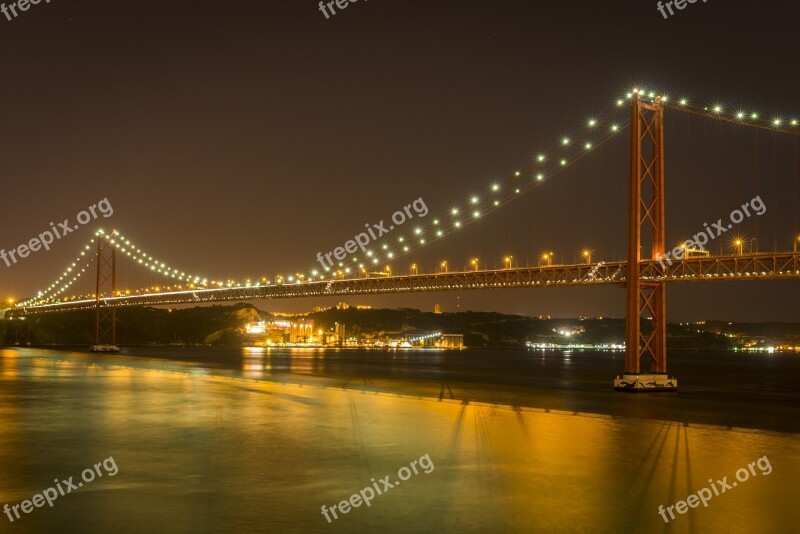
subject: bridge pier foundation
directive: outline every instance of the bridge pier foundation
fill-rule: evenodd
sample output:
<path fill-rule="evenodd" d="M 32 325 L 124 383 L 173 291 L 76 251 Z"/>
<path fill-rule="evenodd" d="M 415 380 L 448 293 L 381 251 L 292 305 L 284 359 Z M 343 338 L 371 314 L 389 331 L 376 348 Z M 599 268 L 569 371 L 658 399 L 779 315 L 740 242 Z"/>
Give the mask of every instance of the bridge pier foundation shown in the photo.
<path fill-rule="evenodd" d="M 677 379 L 673 378 L 669 378 L 667 374 L 625 374 L 621 377 L 617 377 L 614 381 L 614 387 L 615 391 L 637 392 L 676 391 L 677 391 Z"/>

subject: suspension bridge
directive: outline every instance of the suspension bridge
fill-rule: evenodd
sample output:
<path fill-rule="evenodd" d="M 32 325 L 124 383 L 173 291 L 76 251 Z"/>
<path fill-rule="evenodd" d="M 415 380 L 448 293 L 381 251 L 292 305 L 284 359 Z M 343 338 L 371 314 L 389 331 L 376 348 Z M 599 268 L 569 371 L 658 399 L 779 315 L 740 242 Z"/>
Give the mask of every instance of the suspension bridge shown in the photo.
<path fill-rule="evenodd" d="M 493 183 L 489 201 L 473 196 L 464 207 L 451 209 L 447 219 L 437 218 L 391 246 L 386 243 L 334 268 L 243 280 L 214 280 L 174 268 L 146 253 L 119 231 L 98 231 L 57 279 L 36 296 L 22 300 L 5 312 L 12 317 L 79 310 L 95 310 L 95 348 L 114 348 L 116 344 L 116 309 L 128 306 L 147 306 L 311 297 L 591 285 L 617 285 L 626 288 L 626 356 L 623 374 L 615 379 L 614 386 L 619 391 L 676 391 L 678 382 L 667 374 L 666 341 L 666 287 L 667 283 L 791 279 L 800 279 L 800 255 L 797 250 L 800 238 L 795 231 L 786 236 L 791 250 L 766 252 L 744 251 L 744 238 L 735 238 L 731 253 L 710 254 L 697 235 L 670 251 L 666 245 L 665 204 L 665 110 L 669 109 L 723 123 L 797 137 L 800 131 L 796 118 L 765 117 L 753 111 L 691 104 L 687 99 L 671 99 L 663 93 L 635 88 L 616 101 L 616 112 L 624 118 L 588 119 L 585 129 L 586 141 L 580 143 L 570 136 L 559 139 L 560 151 L 538 154 L 529 166 L 513 175 L 528 182 L 510 182 L 509 188 Z M 421 272 L 413 262 L 407 273 L 392 272 L 392 264 L 489 216 L 580 159 L 584 159 L 627 128 L 630 134 L 628 194 L 627 259 L 592 261 L 593 250 L 582 250 L 582 261 L 555 265 L 552 253 L 543 253 L 537 266 L 516 267 L 510 256 L 504 257 L 502 267 L 482 268 L 478 258 L 470 260 L 463 269 L 451 270 L 445 260 L 431 272 Z"/>

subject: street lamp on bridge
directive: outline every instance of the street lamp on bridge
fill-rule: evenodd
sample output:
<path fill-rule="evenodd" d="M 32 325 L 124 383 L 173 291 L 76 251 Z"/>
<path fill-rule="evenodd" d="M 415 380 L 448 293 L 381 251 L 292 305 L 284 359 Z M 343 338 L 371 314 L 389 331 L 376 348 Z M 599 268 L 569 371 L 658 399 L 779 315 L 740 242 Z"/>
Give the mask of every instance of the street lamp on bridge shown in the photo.
<path fill-rule="evenodd" d="M 553 257 L 553 253 L 551 252 L 547 252 L 542 255 L 542 258 L 547 266 L 551 266 L 552 264 Z"/>
<path fill-rule="evenodd" d="M 506 269 L 510 269 L 511 268 L 511 264 L 513 257 L 514 256 L 506 256 L 504 259 L 504 265 Z"/>
<path fill-rule="evenodd" d="M 473 267 L 473 270 L 476 271 L 478 270 L 479 264 L 479 260 L 476 258 L 475 258 L 471 260 L 470 263 Z"/>
<path fill-rule="evenodd" d="M 447 261 L 442 261 L 440 265 L 442 270 L 442 272 L 447 273 L 448 271 L 448 265 Z"/>
<path fill-rule="evenodd" d="M 582 255 L 588 265 L 592 263 L 592 253 L 593 251 L 589 249 L 585 249 L 584 251 L 583 249 Z"/>
<path fill-rule="evenodd" d="M 733 243 L 735 247 L 736 247 L 740 256 L 743 254 L 743 245 L 744 241 L 741 239 L 736 238 Z"/>
<path fill-rule="evenodd" d="M 800 234 L 794 241 L 794 252 L 797 253 L 797 248 L 799 242 L 800 244 Z"/>
<path fill-rule="evenodd" d="M 415 263 L 411 265 L 410 270 L 410 274 L 414 275 L 418 274 L 418 271 L 417 266 Z"/>

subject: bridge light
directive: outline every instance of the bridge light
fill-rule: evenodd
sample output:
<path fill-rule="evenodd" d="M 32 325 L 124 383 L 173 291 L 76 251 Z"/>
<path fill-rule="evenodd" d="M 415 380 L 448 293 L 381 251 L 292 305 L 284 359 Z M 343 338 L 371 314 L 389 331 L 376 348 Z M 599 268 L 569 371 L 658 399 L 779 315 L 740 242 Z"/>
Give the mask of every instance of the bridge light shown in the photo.
<path fill-rule="evenodd" d="M 544 175 L 541 173 L 540 173 L 536 175 L 536 179 L 539 181 L 542 181 L 544 179 Z"/>
<path fill-rule="evenodd" d="M 537 161 L 540 162 L 540 163 L 545 161 L 546 160 L 546 156 L 543 154 L 539 154 L 537 157 Z"/>
<path fill-rule="evenodd" d="M 562 145 L 565 146 L 569 145 L 570 143 L 570 139 L 566 137 L 565 136 L 562 140 Z"/>
<path fill-rule="evenodd" d="M 496 192 L 500 190 L 500 186 L 497 184 L 493 184 L 491 187 L 492 191 Z M 519 175 L 519 173 L 516 174 Z"/>
<path fill-rule="evenodd" d="M 567 165 L 567 161 L 566 159 L 562 159 L 560 162 L 561 166 L 565 166 Z"/>
<path fill-rule="evenodd" d="M 615 124 L 614 123 L 611 127 L 611 131 L 613 132 L 617 132 L 619 130 L 619 126 Z"/>
<path fill-rule="evenodd" d="M 597 124 L 597 120 L 595 119 L 590 119 L 588 122 L 588 126 L 591 127 L 595 127 Z"/>
<path fill-rule="evenodd" d="M 473 196 L 471 199 L 471 203 L 473 204 L 477 204 L 479 202 L 479 198 L 477 196 Z"/>

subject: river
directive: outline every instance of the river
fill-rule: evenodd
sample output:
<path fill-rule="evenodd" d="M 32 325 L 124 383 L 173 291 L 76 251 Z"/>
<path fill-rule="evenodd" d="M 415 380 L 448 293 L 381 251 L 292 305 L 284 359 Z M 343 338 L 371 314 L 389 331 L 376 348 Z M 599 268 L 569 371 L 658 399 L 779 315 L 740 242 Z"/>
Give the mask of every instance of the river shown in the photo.
<path fill-rule="evenodd" d="M 119 355 L 27 348 L 0 349 L 0 504 L 10 507 L 0 518 L 3 532 L 489 532 L 794 532 L 800 518 L 798 479 L 800 475 L 800 359 L 798 355 L 670 352 L 669 367 L 681 385 L 678 393 L 640 394 L 614 393 L 611 380 L 622 370 L 622 352 L 493 350 L 441 351 L 286 350 L 164 347 L 126 349 Z M 50 506 L 40 498 L 24 508 L 19 504 L 50 488 L 61 490 Z M 712 496 L 694 507 L 675 505 L 704 489 Z M 76 487 L 67 492 L 69 476 Z"/>

